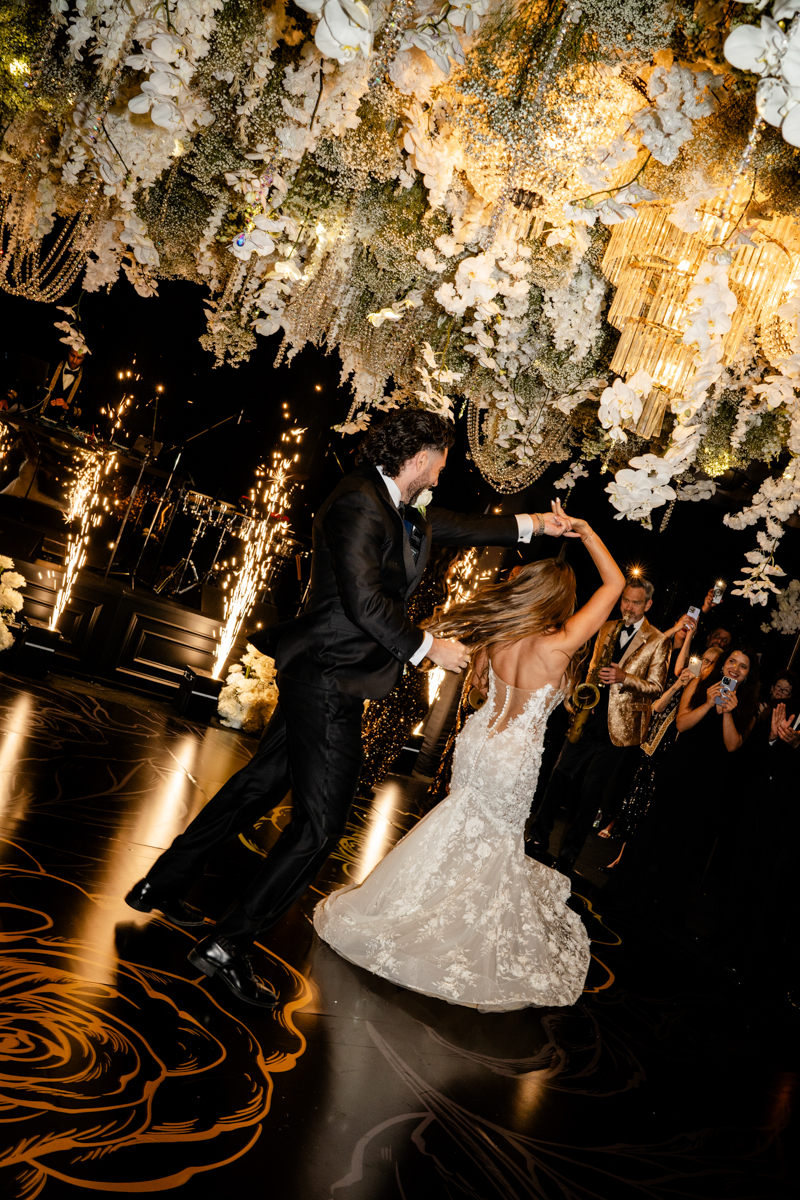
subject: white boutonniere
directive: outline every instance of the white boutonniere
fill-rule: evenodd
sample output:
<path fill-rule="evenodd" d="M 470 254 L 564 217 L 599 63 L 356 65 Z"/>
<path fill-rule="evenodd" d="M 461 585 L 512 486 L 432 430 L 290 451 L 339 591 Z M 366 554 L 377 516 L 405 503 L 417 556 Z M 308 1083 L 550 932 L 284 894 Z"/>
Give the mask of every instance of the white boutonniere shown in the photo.
<path fill-rule="evenodd" d="M 429 505 L 433 497 L 431 489 L 425 489 L 419 496 L 413 506 L 420 514 L 425 519 L 427 507 Z"/>

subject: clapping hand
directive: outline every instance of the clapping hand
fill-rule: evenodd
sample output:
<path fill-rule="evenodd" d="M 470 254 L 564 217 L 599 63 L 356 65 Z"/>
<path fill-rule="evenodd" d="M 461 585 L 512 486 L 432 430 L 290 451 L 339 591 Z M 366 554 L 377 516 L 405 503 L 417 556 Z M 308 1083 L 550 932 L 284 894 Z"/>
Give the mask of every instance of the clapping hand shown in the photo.
<path fill-rule="evenodd" d="M 771 715 L 770 740 L 774 741 L 778 739 L 780 735 L 780 727 L 785 721 L 785 704 L 780 701 L 773 709 Z"/>
<path fill-rule="evenodd" d="M 793 729 L 795 715 L 786 716 L 785 704 L 781 701 L 773 710 L 771 718 L 771 725 L 770 740 L 774 741 L 779 738 L 794 749 L 800 748 L 800 731 Z"/>

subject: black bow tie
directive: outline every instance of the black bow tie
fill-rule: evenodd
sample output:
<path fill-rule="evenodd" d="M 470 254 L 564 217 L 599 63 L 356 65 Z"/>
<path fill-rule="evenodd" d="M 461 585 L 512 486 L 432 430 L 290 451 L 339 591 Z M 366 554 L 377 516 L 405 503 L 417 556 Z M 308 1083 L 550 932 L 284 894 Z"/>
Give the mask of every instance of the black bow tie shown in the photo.
<path fill-rule="evenodd" d="M 623 634 L 629 637 L 633 635 L 635 630 L 635 625 L 624 625 L 621 631 L 621 635 Z"/>

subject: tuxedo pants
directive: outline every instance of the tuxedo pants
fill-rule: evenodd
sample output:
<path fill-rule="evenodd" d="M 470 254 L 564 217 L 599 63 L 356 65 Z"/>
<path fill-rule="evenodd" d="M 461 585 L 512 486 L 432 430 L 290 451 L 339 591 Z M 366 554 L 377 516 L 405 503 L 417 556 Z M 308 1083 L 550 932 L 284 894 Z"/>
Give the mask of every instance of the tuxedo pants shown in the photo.
<path fill-rule="evenodd" d="M 252 760 L 228 781 L 153 866 L 147 877 L 157 895 L 181 898 L 203 870 L 207 858 L 229 838 L 240 833 L 281 802 L 290 787 L 292 791 L 292 817 L 274 847 L 231 908 L 216 925 L 215 934 L 241 944 L 252 942 L 259 932 L 273 925 L 306 890 L 343 834 L 358 781 L 362 760 L 361 727 L 364 700 L 332 690 L 319 689 L 279 676 L 279 702 Z"/>
<path fill-rule="evenodd" d="M 560 808 L 565 805 L 571 812 L 562 840 L 558 857 L 568 863 L 575 862 L 592 827 L 597 811 L 604 806 L 605 798 L 616 794 L 618 778 L 623 771 L 629 748 L 615 746 L 607 736 L 593 737 L 588 732 L 575 744 L 566 741 L 549 781 L 545 794 L 530 831 L 530 838 L 538 842 L 545 852 Z"/>

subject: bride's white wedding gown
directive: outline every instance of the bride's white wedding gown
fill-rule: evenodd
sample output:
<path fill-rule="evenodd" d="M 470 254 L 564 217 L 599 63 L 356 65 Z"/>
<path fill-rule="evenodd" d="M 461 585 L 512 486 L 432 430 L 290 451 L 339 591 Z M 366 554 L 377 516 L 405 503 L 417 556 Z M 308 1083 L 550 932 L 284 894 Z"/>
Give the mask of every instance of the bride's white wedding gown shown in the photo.
<path fill-rule="evenodd" d="M 567 907 L 571 887 L 566 877 L 524 855 L 524 828 L 537 781 L 547 718 L 563 696 L 549 684 L 532 692 L 508 686 L 490 668 L 488 702 L 467 721 L 456 742 L 450 793 L 394 847 L 361 884 L 344 887 L 318 904 L 313 917 L 317 933 L 344 958 L 403 987 L 486 1011 L 502 1011 L 531 1006 L 570 1005 L 581 995 L 589 963 L 589 940 L 579 916 Z"/>

